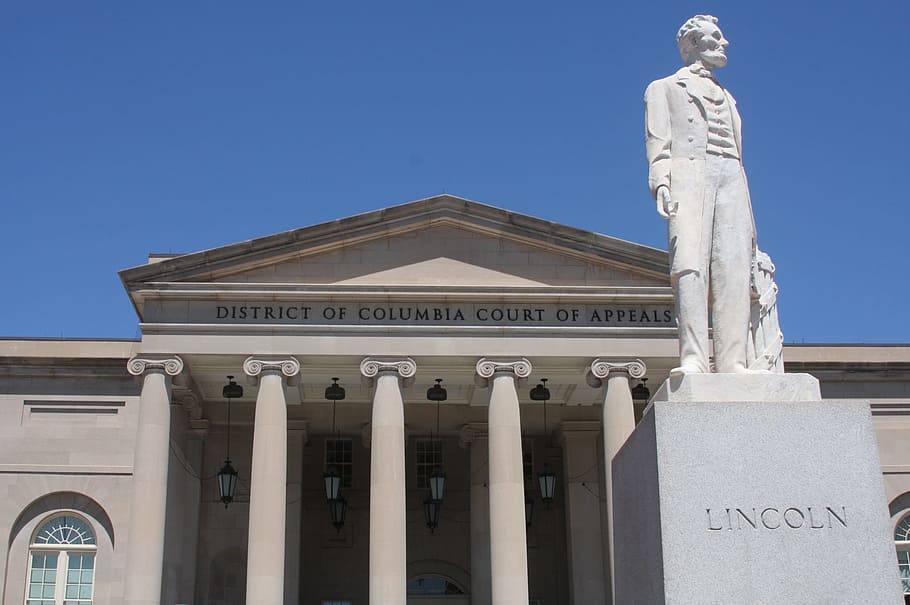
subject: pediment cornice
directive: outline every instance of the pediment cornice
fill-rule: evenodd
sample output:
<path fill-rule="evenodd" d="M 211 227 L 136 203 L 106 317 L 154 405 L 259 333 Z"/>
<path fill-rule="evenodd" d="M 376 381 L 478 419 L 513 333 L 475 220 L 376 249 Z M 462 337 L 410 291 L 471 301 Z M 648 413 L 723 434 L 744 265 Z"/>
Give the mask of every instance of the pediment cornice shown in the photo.
<path fill-rule="evenodd" d="M 450 226 L 469 231 L 487 234 L 603 264 L 612 265 L 659 278 L 666 278 L 668 258 L 664 251 L 446 194 L 212 249 L 179 256 L 121 271 L 119 276 L 129 292 L 146 289 L 152 284 L 224 281 L 225 276 L 293 258 L 320 254 L 354 244 L 437 226 Z"/>

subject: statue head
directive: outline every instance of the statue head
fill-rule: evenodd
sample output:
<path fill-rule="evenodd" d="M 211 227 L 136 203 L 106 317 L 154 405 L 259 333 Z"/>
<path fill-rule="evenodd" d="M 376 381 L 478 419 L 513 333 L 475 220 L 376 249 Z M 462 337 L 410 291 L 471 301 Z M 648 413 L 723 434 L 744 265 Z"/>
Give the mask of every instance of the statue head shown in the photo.
<path fill-rule="evenodd" d="M 729 43 L 724 37 L 717 24 L 718 19 L 710 15 L 696 15 L 685 22 L 678 31 L 677 38 L 677 46 L 684 62 L 689 66 L 699 60 L 707 69 L 712 69 L 725 66 L 727 62 L 725 48 Z"/>

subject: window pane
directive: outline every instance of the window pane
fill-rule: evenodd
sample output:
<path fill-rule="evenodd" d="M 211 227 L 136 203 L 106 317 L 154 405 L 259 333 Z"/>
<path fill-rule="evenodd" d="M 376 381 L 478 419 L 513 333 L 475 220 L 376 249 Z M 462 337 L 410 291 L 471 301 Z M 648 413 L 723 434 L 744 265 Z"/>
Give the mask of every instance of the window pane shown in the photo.
<path fill-rule="evenodd" d="M 63 515 L 51 519 L 41 526 L 35 537 L 35 543 L 42 544 L 73 544 L 80 545 L 95 544 L 95 539 L 93 531 L 86 522 L 77 517 L 69 515 Z"/>
<path fill-rule="evenodd" d="M 325 444 L 325 450 L 324 469 L 327 471 L 330 467 L 334 467 L 338 472 L 342 480 L 342 487 L 352 487 L 353 464 L 352 463 L 352 439 L 326 439 Z"/>
<path fill-rule="evenodd" d="M 443 450 L 442 441 L 438 439 L 419 439 L 415 442 L 416 456 L 416 483 L 418 488 L 430 488 L 429 478 L 435 468 L 443 466 Z"/>

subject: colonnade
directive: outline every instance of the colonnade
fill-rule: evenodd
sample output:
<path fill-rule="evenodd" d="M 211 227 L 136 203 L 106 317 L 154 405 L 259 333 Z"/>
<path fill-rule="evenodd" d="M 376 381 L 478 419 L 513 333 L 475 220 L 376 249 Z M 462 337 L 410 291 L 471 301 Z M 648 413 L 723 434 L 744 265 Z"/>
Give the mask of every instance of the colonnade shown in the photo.
<path fill-rule="evenodd" d="M 523 514 L 525 499 L 518 383 L 532 374 L 528 359 L 482 359 L 475 366 L 478 383 L 490 389 L 487 425 L 467 425 L 462 432 L 462 444 L 471 446 L 471 503 L 472 603 L 476 605 L 525 605 L 529 602 L 526 527 Z M 246 601 L 248 605 L 280 605 L 284 602 L 287 451 L 286 387 L 297 379 L 301 366 L 294 357 L 270 358 L 251 356 L 242 364 L 244 373 L 259 383 L 253 429 Z M 369 600 L 371 605 L 406 605 L 406 570 L 405 434 L 402 389 L 414 378 L 418 367 L 411 358 L 367 358 L 360 365 L 361 374 L 374 388 L 371 429 L 370 532 Z M 125 602 L 132 605 L 155 605 L 159 604 L 164 541 L 170 420 L 170 380 L 184 370 L 183 360 L 174 356 L 157 359 L 131 358 L 128 372 L 142 379 L 127 551 Z M 612 536 L 611 459 L 635 427 L 629 378 L 641 377 L 646 369 L 641 361 L 620 362 L 598 359 L 588 369 L 588 383 L 597 389 L 606 383 L 602 423 L 604 458 L 601 479 L 605 485 L 607 528 L 605 553 L 598 532 L 568 524 L 569 559 L 601 565 L 606 584 L 578 571 L 569 579 L 574 603 L 604 603 L 611 584 Z M 597 426 L 576 422 L 561 434 L 569 477 L 578 448 L 596 447 Z M 566 488 L 567 512 L 584 504 L 570 481 Z M 473 478 L 485 464 L 489 470 L 487 485 Z"/>

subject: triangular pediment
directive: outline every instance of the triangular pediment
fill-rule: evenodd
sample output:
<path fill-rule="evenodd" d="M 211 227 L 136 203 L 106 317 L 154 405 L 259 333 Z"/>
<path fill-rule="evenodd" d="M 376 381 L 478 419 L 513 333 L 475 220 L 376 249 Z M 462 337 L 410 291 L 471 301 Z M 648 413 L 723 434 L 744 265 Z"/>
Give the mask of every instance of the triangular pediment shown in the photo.
<path fill-rule="evenodd" d="M 136 293 L 180 284 L 250 286 L 275 286 L 404 287 L 412 286 L 455 287 L 565 287 L 580 286 L 607 287 L 667 286 L 667 255 L 663 251 L 519 214 L 453 196 L 445 195 L 201 252 L 182 255 L 122 271 L 120 276 L 136 302 Z"/>

